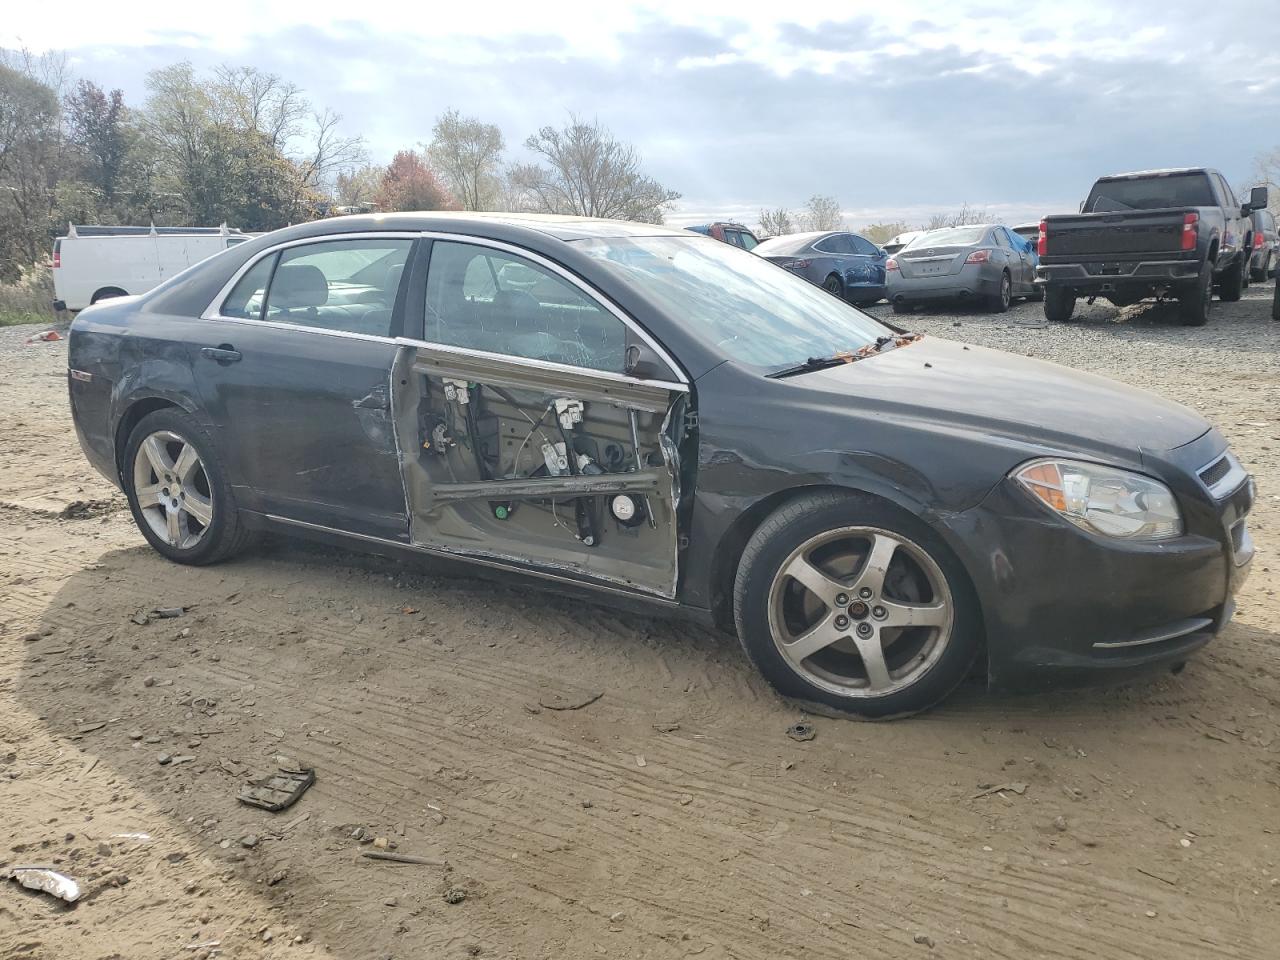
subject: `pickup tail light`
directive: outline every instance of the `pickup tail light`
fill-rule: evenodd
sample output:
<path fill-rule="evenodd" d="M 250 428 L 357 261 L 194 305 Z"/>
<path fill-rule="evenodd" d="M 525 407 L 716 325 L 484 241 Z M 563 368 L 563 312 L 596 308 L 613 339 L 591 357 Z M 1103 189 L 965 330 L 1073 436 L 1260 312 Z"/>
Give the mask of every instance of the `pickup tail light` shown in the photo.
<path fill-rule="evenodd" d="M 1186 213 L 1184 219 L 1181 240 L 1181 251 L 1192 251 L 1196 249 L 1198 238 L 1198 223 L 1199 217 L 1197 213 Z"/>
<path fill-rule="evenodd" d="M 886 261 L 885 267 L 886 271 L 899 271 L 899 265 L 896 258 L 891 258 Z"/>
<path fill-rule="evenodd" d="M 1048 255 L 1047 246 L 1047 222 L 1043 219 L 1039 225 L 1037 241 L 1037 254 L 1042 257 Z"/>
<path fill-rule="evenodd" d="M 981 249 L 971 252 L 966 258 L 965 263 L 970 264 L 979 264 L 989 262 L 991 257 L 991 251 L 987 249 Z"/>

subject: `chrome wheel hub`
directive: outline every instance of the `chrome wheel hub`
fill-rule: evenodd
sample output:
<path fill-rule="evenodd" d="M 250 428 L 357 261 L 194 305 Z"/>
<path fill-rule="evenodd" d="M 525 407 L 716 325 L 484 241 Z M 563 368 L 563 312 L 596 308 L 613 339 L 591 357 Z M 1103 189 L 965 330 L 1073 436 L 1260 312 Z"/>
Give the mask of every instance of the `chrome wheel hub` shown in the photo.
<path fill-rule="evenodd" d="M 191 549 L 203 539 L 213 519 L 213 505 L 208 476 L 194 446 L 173 431 L 158 431 L 147 436 L 138 448 L 133 465 L 133 487 L 142 519 L 157 537 L 178 549 Z"/>
<path fill-rule="evenodd" d="M 807 681 L 837 695 L 852 697 L 881 697 L 911 685 L 935 664 L 950 641 L 953 628 L 953 600 L 943 572 L 923 548 L 901 534 L 875 527 L 848 527 L 822 533 L 801 544 L 783 563 L 771 586 L 769 608 L 771 633 L 776 647 L 790 667 Z"/>

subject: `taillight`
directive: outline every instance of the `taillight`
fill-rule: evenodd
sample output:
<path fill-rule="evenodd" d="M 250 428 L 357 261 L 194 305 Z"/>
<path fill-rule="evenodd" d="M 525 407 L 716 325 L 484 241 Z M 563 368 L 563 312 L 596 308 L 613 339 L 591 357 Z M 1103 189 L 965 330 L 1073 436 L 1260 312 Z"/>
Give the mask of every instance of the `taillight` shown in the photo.
<path fill-rule="evenodd" d="M 966 258 L 965 263 L 977 264 L 990 262 L 991 251 L 986 249 L 972 251 Z"/>
<path fill-rule="evenodd" d="M 53 268 L 60 268 L 60 243 L 56 242 L 53 253 L 52 264 Z"/>
<path fill-rule="evenodd" d="M 784 265 L 789 269 L 807 269 L 811 264 L 811 260 L 805 259 L 795 259 Z"/>
<path fill-rule="evenodd" d="M 885 267 L 886 271 L 899 271 L 899 266 L 895 258 L 891 258 L 886 262 Z"/>
<path fill-rule="evenodd" d="M 1046 256 L 1048 252 L 1047 249 L 1047 222 L 1043 219 L 1039 225 L 1037 241 L 1037 252 L 1038 256 Z"/>
<path fill-rule="evenodd" d="M 1186 251 L 1192 251 L 1196 249 L 1198 238 L 1198 223 L 1199 217 L 1197 213 L 1188 213 L 1184 215 L 1184 221 L 1181 242 L 1181 250 Z"/>

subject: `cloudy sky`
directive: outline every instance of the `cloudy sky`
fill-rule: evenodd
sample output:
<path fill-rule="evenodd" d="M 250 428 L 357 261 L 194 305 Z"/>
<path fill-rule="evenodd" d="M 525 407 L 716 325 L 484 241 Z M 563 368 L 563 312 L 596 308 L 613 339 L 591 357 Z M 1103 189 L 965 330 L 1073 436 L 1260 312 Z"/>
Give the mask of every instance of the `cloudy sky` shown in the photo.
<path fill-rule="evenodd" d="M 417 4 L 332 2 L 105 3 L 64 0 L 50 5 L 25 3 L 0 18 L 0 45 L 68 51 L 74 73 L 142 102 L 147 71 L 185 58 L 201 68 L 229 61 L 280 73 L 344 115 L 347 132 L 363 134 L 375 161 L 428 138 L 434 116 L 451 105 L 500 125 L 515 156 L 524 138 L 541 124 L 563 122 L 570 112 L 599 119 L 640 148 L 649 172 L 685 196 L 672 222 L 735 217 L 754 224 L 761 207 L 798 206 L 814 192 L 837 196 L 852 226 L 888 219 L 918 220 L 968 202 L 1014 222 L 1074 208 L 1096 175 L 1130 169 L 1195 164 L 1218 166 L 1236 186 L 1250 183 L 1255 155 L 1280 146 L 1280 12 L 1264 2 L 1153 0 L 1038 2 L 1034 0 L 881 0 L 825 5 L 729 3 L 507 2 Z M 836 20 L 809 13 L 817 5 Z"/>

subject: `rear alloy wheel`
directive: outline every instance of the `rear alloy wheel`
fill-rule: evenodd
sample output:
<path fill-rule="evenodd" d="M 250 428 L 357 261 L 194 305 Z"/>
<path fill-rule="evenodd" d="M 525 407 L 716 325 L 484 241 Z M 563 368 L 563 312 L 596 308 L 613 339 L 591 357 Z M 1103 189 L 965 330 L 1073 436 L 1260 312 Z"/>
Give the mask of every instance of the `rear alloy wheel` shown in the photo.
<path fill-rule="evenodd" d="M 830 274 L 823 283 L 823 288 L 835 296 L 843 298 L 843 285 L 839 277 L 835 274 Z"/>
<path fill-rule="evenodd" d="M 990 304 L 993 312 L 1002 313 L 1009 311 L 1012 300 L 1012 283 L 1010 275 L 1006 272 L 1001 274 L 999 291 L 992 299 Z"/>
<path fill-rule="evenodd" d="M 1212 302 L 1212 267 L 1207 261 L 1202 267 L 1200 275 L 1194 285 L 1183 289 L 1178 295 L 1179 307 L 1179 317 L 1183 325 L 1192 326 L 1204 326 L 1208 320 Z"/>
<path fill-rule="evenodd" d="M 1234 302 L 1240 300 L 1246 285 L 1245 278 L 1247 271 L 1247 265 L 1243 257 L 1238 257 L 1231 267 L 1221 275 L 1219 283 L 1219 299 L 1225 302 Z"/>
<path fill-rule="evenodd" d="M 916 712 L 936 704 L 964 678 L 976 657 L 978 638 L 967 581 L 957 562 L 926 526 L 883 505 L 834 493 L 815 495 L 783 508 L 761 526 L 745 550 L 735 586 L 735 611 L 739 635 L 748 654 L 779 692 L 795 699 L 870 717 L 886 717 Z"/>
<path fill-rule="evenodd" d="M 136 524 L 150 544 L 165 557 L 176 562 L 200 565 L 222 560 L 241 550 L 249 536 L 242 524 L 209 437 L 195 421 L 180 411 L 166 409 L 144 416 L 131 433 L 125 451 L 124 486 Z"/>
<path fill-rule="evenodd" d="M 1066 287 L 1045 286 L 1043 293 L 1043 311 L 1047 320 L 1051 322 L 1067 322 L 1072 318 L 1076 304 L 1077 297 Z"/>

